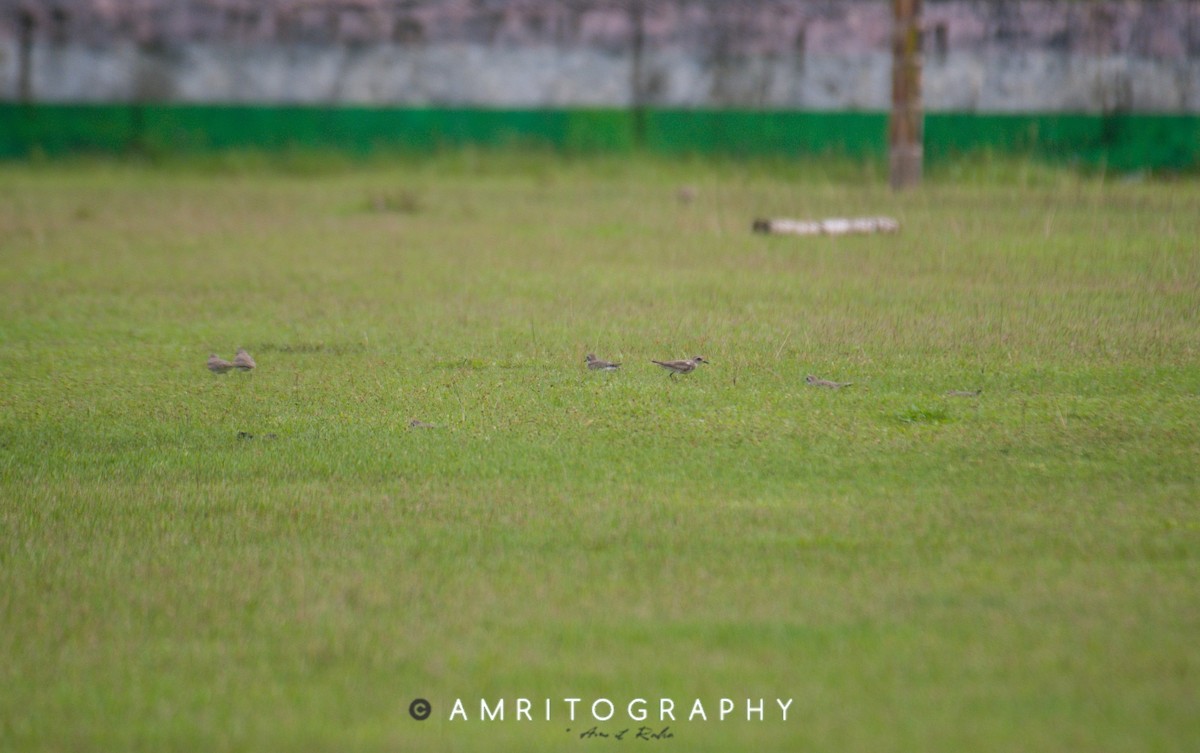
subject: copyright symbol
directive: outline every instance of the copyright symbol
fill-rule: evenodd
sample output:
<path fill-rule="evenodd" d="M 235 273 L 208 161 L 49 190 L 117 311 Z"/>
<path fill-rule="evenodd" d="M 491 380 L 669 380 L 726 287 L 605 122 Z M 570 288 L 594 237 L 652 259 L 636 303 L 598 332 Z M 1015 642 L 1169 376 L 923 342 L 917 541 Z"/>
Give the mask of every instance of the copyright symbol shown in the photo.
<path fill-rule="evenodd" d="M 409 707 L 409 712 L 413 719 L 420 721 L 424 721 L 431 715 L 432 709 L 430 702 L 422 698 L 418 698 L 413 700 Z"/>

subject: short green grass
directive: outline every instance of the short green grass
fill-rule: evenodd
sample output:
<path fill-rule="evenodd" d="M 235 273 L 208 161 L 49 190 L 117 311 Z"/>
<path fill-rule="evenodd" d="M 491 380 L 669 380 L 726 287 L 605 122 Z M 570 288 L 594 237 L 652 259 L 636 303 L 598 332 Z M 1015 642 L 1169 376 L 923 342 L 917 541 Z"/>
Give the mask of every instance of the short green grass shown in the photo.
<path fill-rule="evenodd" d="M 611 748 L 616 741 L 581 740 L 560 699 L 702 699 L 712 715 L 720 698 L 793 698 L 789 721 L 678 721 L 663 746 L 679 751 L 1192 751 L 1200 734 L 1200 184 L 1082 175 L 1025 164 L 943 168 L 912 194 L 892 195 L 871 168 L 466 152 L 389 162 L 144 166 L 106 162 L 0 166 L 0 750 L 29 751 L 459 751 Z M 892 214 L 904 225 L 899 235 L 808 239 L 751 235 L 755 216 L 813 217 Z M 258 359 L 255 373 L 212 376 L 203 365 L 210 351 L 229 357 L 243 345 Z M 713 363 L 673 380 L 648 361 L 698 354 Z M 511 720 L 519 697 L 558 703 L 552 722 Z M 507 722 L 477 722 L 479 698 L 508 700 Z M 626 364 L 614 375 L 584 370 L 588 351 Z M 840 392 L 807 387 L 808 374 L 856 383 Z M 433 718 L 417 723 L 407 710 L 417 696 L 433 702 Z M 447 720 L 456 697 L 466 702 L 472 721 Z M 677 201 L 679 186 L 695 186 L 695 202 Z"/>

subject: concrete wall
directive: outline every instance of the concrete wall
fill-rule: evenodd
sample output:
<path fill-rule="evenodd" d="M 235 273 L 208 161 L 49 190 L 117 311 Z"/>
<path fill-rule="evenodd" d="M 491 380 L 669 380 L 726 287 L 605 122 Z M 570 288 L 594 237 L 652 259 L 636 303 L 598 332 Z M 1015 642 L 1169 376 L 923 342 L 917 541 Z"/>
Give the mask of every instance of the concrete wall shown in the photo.
<path fill-rule="evenodd" d="M 880 111 L 889 108 L 891 3 L 878 0 L 344 0 L 0 0 L 0 100 L 52 102 L 315 103 L 522 108 L 626 106 Z M 979 112 L 1200 112 L 1200 0 L 1091 1 L 1017 0 L 926 0 L 925 97 L 928 110 Z"/>

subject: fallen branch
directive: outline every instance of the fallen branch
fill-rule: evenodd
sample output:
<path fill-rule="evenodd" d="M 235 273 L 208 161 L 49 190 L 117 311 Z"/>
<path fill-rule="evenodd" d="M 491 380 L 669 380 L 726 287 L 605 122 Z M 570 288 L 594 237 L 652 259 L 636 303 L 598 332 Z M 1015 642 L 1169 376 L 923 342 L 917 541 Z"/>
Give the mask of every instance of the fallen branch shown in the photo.
<path fill-rule="evenodd" d="M 864 218 L 836 218 L 814 221 L 787 219 L 755 219 L 752 228 L 753 232 L 768 234 L 786 234 L 806 236 L 882 233 L 893 233 L 899 231 L 900 226 L 898 221 L 889 217 L 868 217 Z"/>

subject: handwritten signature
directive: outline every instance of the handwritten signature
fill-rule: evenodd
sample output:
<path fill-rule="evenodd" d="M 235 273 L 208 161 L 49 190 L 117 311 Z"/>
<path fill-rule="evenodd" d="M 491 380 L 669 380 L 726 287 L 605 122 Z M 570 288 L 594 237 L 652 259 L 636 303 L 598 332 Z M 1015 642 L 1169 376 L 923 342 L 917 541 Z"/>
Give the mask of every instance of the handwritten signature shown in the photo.
<path fill-rule="evenodd" d="M 578 734 L 580 739 L 610 739 L 618 741 L 623 741 L 627 739 L 647 741 L 673 739 L 674 735 L 669 726 L 658 730 L 645 726 L 637 728 L 627 728 L 616 731 L 603 731 L 594 726 Z"/>

